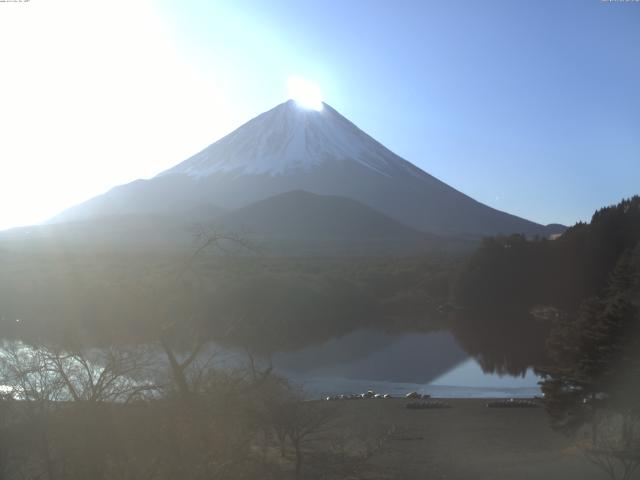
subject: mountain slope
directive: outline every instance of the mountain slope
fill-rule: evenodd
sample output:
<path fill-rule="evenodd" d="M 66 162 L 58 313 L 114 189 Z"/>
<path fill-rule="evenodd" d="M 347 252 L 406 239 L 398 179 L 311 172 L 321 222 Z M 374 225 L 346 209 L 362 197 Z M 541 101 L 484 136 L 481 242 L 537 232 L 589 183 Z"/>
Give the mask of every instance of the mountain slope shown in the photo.
<path fill-rule="evenodd" d="M 292 191 L 273 196 L 229 212 L 223 213 L 206 205 L 182 215 L 133 214 L 107 215 L 75 221 L 19 228 L 0 233 L 0 248 L 25 244 L 52 249 L 147 252 L 154 251 L 176 252 L 194 250 L 198 244 L 197 231 L 208 230 L 238 235 L 251 246 L 258 247 L 265 253 L 292 255 L 348 255 L 411 254 L 428 251 L 455 252 L 473 247 L 474 242 L 445 238 L 413 229 L 369 207 L 349 198 L 314 194 L 303 191 Z M 200 214 L 201 220 L 194 219 Z"/>
<path fill-rule="evenodd" d="M 486 206 L 443 183 L 387 149 L 325 103 L 322 111 L 306 110 L 288 101 L 260 115 L 192 157 L 149 180 L 132 182 L 66 211 L 54 220 L 59 221 L 109 214 L 138 213 L 178 213 L 192 211 L 196 205 L 211 204 L 228 209 L 235 209 L 280 193 L 296 190 L 350 198 L 371 207 L 404 224 L 423 231 L 451 235 L 463 234 L 478 235 L 518 233 L 547 235 L 555 230 Z"/>
<path fill-rule="evenodd" d="M 405 253 L 444 247 L 445 239 L 410 228 L 383 214 L 354 200 L 342 197 L 319 195 L 303 191 L 292 191 L 277 195 L 241 208 L 222 216 L 216 220 L 216 224 L 229 231 L 239 232 L 248 239 L 255 239 L 279 250 L 312 252 L 365 254 L 386 252 Z"/>
<path fill-rule="evenodd" d="M 7 248 L 11 250 L 18 248 L 38 248 L 54 251 L 120 251 L 139 252 L 187 250 L 195 250 L 198 245 L 194 223 L 188 219 L 175 215 L 135 214 L 124 214 L 122 215 L 107 215 L 99 217 L 60 223 L 21 227 L 0 232 L 0 249 Z"/>

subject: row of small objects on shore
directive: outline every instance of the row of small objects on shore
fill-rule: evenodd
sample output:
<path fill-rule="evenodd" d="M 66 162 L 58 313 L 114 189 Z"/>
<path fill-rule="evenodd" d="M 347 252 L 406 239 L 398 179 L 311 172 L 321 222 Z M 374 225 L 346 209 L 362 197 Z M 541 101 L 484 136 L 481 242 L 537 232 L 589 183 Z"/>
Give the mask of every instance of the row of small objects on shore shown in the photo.
<path fill-rule="evenodd" d="M 395 398 L 390 394 L 385 394 L 377 393 L 371 390 L 367 391 L 367 392 L 359 394 L 353 394 L 328 396 L 324 399 L 328 401 L 348 400 L 371 399 L 388 399 Z M 405 395 L 405 399 L 426 399 L 431 397 L 427 394 L 421 394 L 417 392 L 411 392 Z"/>
<path fill-rule="evenodd" d="M 509 399 L 492 401 L 487 403 L 486 407 L 493 408 L 531 408 L 538 407 L 538 403 L 535 401 L 523 399 L 517 399 L 511 398 Z"/>

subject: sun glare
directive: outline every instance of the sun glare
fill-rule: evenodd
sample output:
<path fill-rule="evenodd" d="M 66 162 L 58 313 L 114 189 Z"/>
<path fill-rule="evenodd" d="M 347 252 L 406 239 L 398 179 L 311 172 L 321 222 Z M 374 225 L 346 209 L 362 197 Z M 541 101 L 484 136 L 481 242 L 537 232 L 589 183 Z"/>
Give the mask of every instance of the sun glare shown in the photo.
<path fill-rule="evenodd" d="M 303 107 L 319 111 L 323 109 L 322 96 L 321 91 L 318 85 L 307 79 L 297 76 L 293 76 L 288 78 L 288 89 L 289 97 L 295 101 L 299 105 Z"/>

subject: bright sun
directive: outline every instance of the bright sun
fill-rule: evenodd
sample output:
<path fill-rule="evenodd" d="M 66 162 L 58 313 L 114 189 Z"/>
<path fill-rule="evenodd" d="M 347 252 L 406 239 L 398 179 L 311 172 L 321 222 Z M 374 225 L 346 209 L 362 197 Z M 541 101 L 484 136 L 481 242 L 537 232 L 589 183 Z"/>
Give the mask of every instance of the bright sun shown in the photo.
<path fill-rule="evenodd" d="M 322 96 L 319 86 L 311 81 L 298 76 L 292 76 L 287 80 L 289 97 L 293 99 L 299 105 L 303 107 L 319 111 L 323 109 Z"/>

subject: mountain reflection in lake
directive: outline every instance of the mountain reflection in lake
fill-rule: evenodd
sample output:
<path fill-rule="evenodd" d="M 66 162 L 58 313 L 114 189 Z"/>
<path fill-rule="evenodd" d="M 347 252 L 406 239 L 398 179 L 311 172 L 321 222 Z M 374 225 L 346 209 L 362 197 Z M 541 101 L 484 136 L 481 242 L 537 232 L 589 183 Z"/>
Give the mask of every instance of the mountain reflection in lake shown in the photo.
<path fill-rule="evenodd" d="M 323 344 L 304 348 L 294 352 L 282 352 L 273 356 L 273 364 L 280 373 L 300 384 L 312 395 L 328 395 L 366 391 L 370 389 L 385 393 L 402 394 L 415 390 L 435 396 L 452 397 L 494 397 L 531 396 L 539 394 L 538 378 L 529 370 L 524 377 L 503 376 L 484 373 L 478 363 L 460 347 L 451 333 L 443 331 L 427 333 L 417 332 L 395 334 L 371 330 L 358 330 L 342 337 L 333 339 Z"/>
<path fill-rule="evenodd" d="M 412 390 L 438 397 L 504 397 L 533 396 L 541 393 L 537 384 L 538 378 L 530 371 L 519 377 L 484 372 L 477 361 L 462 349 L 451 333 L 445 331 L 389 333 L 379 330 L 361 329 L 318 345 L 308 346 L 295 351 L 274 353 L 271 358 L 275 371 L 303 388 L 310 397 L 315 398 L 331 395 L 357 393 L 369 390 L 396 395 L 404 395 Z M 215 351 L 216 365 L 220 369 L 245 367 L 248 359 L 244 350 L 215 345 L 202 354 L 208 358 Z M 166 359 L 161 351 L 153 345 L 144 347 L 155 367 L 148 371 L 166 368 Z M 19 351 L 28 357 L 32 347 L 19 343 Z M 103 350 L 95 348 L 90 356 L 94 357 Z M 134 381 L 144 383 L 149 380 L 144 378 Z M 102 369 L 98 362 L 95 368 Z"/>

